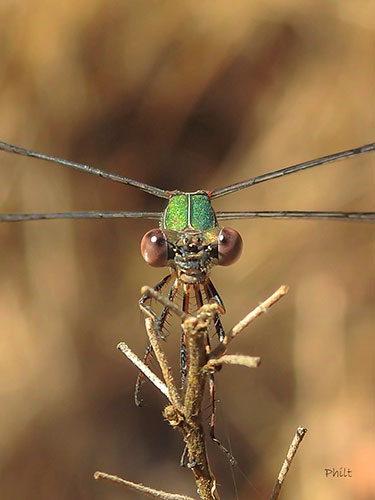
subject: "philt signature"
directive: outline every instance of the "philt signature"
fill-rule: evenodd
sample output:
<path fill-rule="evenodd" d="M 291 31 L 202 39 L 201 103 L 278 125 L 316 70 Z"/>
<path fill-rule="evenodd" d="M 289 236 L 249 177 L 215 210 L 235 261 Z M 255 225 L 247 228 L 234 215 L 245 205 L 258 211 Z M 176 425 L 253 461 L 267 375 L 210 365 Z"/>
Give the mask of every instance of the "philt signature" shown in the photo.
<path fill-rule="evenodd" d="M 324 469 L 326 478 L 327 477 L 336 478 L 343 478 L 352 477 L 352 471 L 350 468 L 344 467 L 336 468 L 332 467 L 334 468 L 326 468 Z"/>

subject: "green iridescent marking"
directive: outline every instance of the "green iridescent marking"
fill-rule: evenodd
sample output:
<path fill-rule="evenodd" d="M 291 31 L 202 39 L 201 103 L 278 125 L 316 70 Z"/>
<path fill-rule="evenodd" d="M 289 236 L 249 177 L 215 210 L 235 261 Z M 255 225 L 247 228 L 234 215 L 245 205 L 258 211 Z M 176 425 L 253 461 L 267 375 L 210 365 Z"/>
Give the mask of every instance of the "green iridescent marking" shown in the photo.
<path fill-rule="evenodd" d="M 165 211 L 162 226 L 163 229 L 180 232 L 190 228 L 202 232 L 218 227 L 216 217 L 209 198 L 206 193 L 185 193 L 183 194 L 176 194 L 172 196 Z"/>
<path fill-rule="evenodd" d="M 183 231 L 187 227 L 188 223 L 188 197 L 185 195 L 176 195 L 171 198 L 165 211 L 163 228 L 173 231 Z"/>
<path fill-rule="evenodd" d="M 192 194 L 190 197 L 191 202 L 190 213 L 190 222 L 192 227 L 197 230 L 202 231 L 206 231 L 213 228 L 217 226 L 217 222 L 216 217 L 209 198 L 206 194 Z"/>

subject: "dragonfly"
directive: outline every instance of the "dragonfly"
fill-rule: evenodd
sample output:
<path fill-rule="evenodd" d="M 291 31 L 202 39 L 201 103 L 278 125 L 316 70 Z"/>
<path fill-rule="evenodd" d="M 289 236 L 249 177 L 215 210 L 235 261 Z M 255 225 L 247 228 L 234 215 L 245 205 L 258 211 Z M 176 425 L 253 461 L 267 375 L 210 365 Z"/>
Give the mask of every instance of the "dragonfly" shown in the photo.
<path fill-rule="evenodd" d="M 209 191 L 200 190 L 193 192 L 185 192 L 177 190 L 166 190 L 80 163 L 37 152 L 0 141 L 0 150 L 49 162 L 136 188 L 154 196 L 167 200 L 165 209 L 161 212 L 98 211 L 55 213 L 0 213 L 0 222 L 21 222 L 54 219 L 93 219 L 136 218 L 157 220 L 160 225 L 144 234 L 141 243 L 141 254 L 148 265 L 155 267 L 169 267 L 169 273 L 155 285 L 154 289 L 161 293 L 170 286 L 168 297 L 173 302 L 178 294 L 182 292 L 182 310 L 188 314 L 194 304 L 198 308 L 208 302 L 216 302 L 219 309 L 214 318 L 214 327 L 220 343 L 225 335 L 220 316 L 226 312 L 223 302 L 210 277 L 210 272 L 214 266 L 228 266 L 234 263 L 240 256 L 242 248 L 242 238 L 235 229 L 220 226 L 220 222 L 226 220 L 268 218 L 279 219 L 304 219 L 337 220 L 371 222 L 375 222 L 375 212 L 274 211 L 215 211 L 212 205 L 212 201 L 255 185 L 302 171 L 375 151 L 375 142 L 286 167 L 250 178 L 227 186 Z M 170 310 L 165 306 L 159 315 L 150 307 L 148 295 L 140 298 L 140 307 L 154 318 L 155 326 L 161 338 Z M 181 373 L 186 371 L 186 351 L 183 337 L 181 343 L 180 357 Z M 141 404 L 138 394 L 142 379 L 138 378 L 136 392 L 136 404 Z M 146 363 L 150 358 L 153 348 L 149 347 L 145 355 Z"/>
<path fill-rule="evenodd" d="M 154 196 L 167 200 L 165 209 L 161 212 L 97 211 L 54 213 L 0 213 L 0 222 L 20 222 L 55 219 L 112 219 L 119 218 L 148 219 L 158 221 L 158 227 L 150 230 L 142 237 L 140 248 L 142 257 L 150 266 L 170 268 L 165 277 L 154 286 L 154 290 L 160 293 L 165 291 L 169 285 L 168 299 L 173 302 L 179 293 L 182 294 L 182 310 L 188 314 L 194 306 L 197 310 L 205 303 L 216 302 L 218 309 L 213 322 L 219 344 L 224 339 L 225 333 L 220 318 L 225 312 L 225 306 L 210 277 L 210 272 L 214 266 L 230 266 L 240 257 L 242 249 L 242 239 L 239 233 L 234 229 L 220 225 L 221 221 L 230 220 L 267 218 L 278 219 L 309 219 L 375 222 L 375 212 L 274 211 L 215 211 L 211 201 L 232 194 L 260 183 L 316 167 L 375 151 L 375 142 L 269 172 L 211 191 L 200 190 L 193 192 L 185 192 L 177 190 L 166 190 L 80 163 L 37 152 L 0 141 L 0 150 L 49 162 L 136 188 Z M 151 307 L 149 296 L 140 297 L 140 308 L 153 317 L 155 328 L 161 338 L 165 338 L 164 330 L 170 310 L 166 305 L 158 315 Z M 210 437 L 228 456 L 233 465 L 236 461 L 215 436 L 215 391 L 214 374 L 210 372 L 208 381 L 211 402 Z M 182 333 L 180 341 L 180 363 L 182 384 L 187 370 L 186 340 Z M 143 375 L 139 374 L 136 385 L 135 398 L 136 405 L 141 407 L 140 389 L 143 382 Z M 148 346 L 143 361 L 148 364 L 152 356 L 152 347 Z"/>

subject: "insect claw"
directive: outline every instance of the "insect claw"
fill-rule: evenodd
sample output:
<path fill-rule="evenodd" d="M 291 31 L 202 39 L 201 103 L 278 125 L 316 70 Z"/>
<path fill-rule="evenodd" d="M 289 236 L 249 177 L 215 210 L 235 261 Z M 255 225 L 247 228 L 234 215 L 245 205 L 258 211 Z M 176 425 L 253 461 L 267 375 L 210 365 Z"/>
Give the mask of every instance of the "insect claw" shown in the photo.
<path fill-rule="evenodd" d="M 154 324 L 154 329 L 157 334 L 161 340 L 166 340 L 166 338 L 162 331 L 163 326 L 161 321 L 158 317 L 158 319 L 155 319 Z"/>

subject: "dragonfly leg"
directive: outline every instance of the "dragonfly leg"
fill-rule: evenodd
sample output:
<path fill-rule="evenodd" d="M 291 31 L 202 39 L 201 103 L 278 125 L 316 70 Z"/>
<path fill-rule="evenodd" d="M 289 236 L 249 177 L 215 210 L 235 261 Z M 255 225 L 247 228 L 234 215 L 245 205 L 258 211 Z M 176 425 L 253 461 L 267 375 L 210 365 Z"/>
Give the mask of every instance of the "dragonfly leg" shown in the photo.
<path fill-rule="evenodd" d="M 165 338 L 162 333 L 163 328 L 169 311 L 168 307 L 164 307 L 159 317 L 153 311 L 150 306 L 144 304 L 149 297 L 144 294 L 139 301 L 141 310 L 145 311 L 147 314 L 151 314 L 154 319 L 156 331 L 163 340 Z M 140 393 L 141 387 L 145 380 L 144 375 L 141 371 L 137 378 L 134 397 L 136 406 L 142 406 L 142 400 L 140 397 Z M 153 350 L 152 346 L 148 345 L 146 349 L 143 361 L 145 365 L 148 365 L 152 356 Z M 177 278 L 174 282 L 168 295 L 168 300 L 173 300 L 178 290 L 178 281 Z M 154 287 L 154 291 L 160 291 L 170 280 L 172 275 L 168 275 Z"/>
<path fill-rule="evenodd" d="M 225 308 L 220 296 L 217 291 L 210 279 L 209 278 L 207 282 L 204 286 L 208 302 L 214 300 L 219 306 L 220 315 L 225 313 Z M 219 312 L 214 314 L 214 326 L 220 342 L 224 341 L 225 334 L 224 329 L 221 322 Z"/>
<path fill-rule="evenodd" d="M 183 329 L 181 333 L 180 346 L 180 361 L 181 379 L 181 383 L 182 387 L 184 387 L 187 371 L 187 354 L 186 337 Z M 183 311 L 187 313 L 189 312 L 190 294 L 190 286 L 185 283 L 183 291 L 183 303 L 182 307 Z"/>
<path fill-rule="evenodd" d="M 136 382 L 134 396 L 136 406 L 140 407 L 143 403 L 143 401 L 140 396 L 141 387 L 143 384 L 145 380 L 143 372 L 139 372 L 138 375 Z M 149 363 L 152 356 L 153 350 L 152 346 L 153 345 L 149 344 L 146 349 L 143 361 L 147 367 Z"/>
<path fill-rule="evenodd" d="M 210 429 L 210 437 L 214 443 L 218 445 L 221 450 L 227 455 L 229 461 L 232 466 L 236 465 L 236 460 L 229 450 L 223 446 L 221 442 L 217 439 L 215 435 L 216 413 L 215 387 L 214 374 L 213 372 L 209 372 L 209 389 L 211 401 L 211 406 Z"/>
<path fill-rule="evenodd" d="M 168 315 L 170 312 L 170 310 L 168 306 L 164 306 L 161 313 L 159 317 L 156 317 L 157 319 L 155 328 L 160 337 L 160 338 L 165 339 L 165 338 L 162 332 Z M 175 279 L 170 290 L 168 295 L 168 299 L 169 301 L 173 301 L 174 300 L 178 290 L 180 286 L 178 279 Z"/>
<path fill-rule="evenodd" d="M 164 313 L 165 308 L 164 307 L 160 316 L 160 317 L 153 311 L 151 307 L 148 303 L 152 299 L 146 294 L 140 298 L 139 303 L 140 309 L 144 312 L 149 316 L 153 318 L 155 324 L 155 328 L 160 337 L 163 338 L 162 331 L 167 314 L 168 313 Z M 169 275 L 165 276 L 161 281 L 154 286 L 154 291 L 158 292 L 169 282 L 173 275 L 169 274 Z M 165 317 L 163 318 L 163 312 Z"/>
<path fill-rule="evenodd" d="M 209 389 L 211 401 L 210 433 L 211 438 L 225 453 L 228 457 L 231 464 L 235 466 L 236 460 L 232 455 L 220 442 L 215 435 L 216 411 L 215 388 L 214 372 L 209 372 Z M 212 298 L 216 299 L 224 313 L 225 309 L 220 297 L 217 292 L 211 281 L 210 280 L 211 287 L 205 288 L 208 302 Z M 214 319 L 216 331 L 220 340 L 224 339 L 224 332 L 218 313 Z M 195 286 L 194 288 L 197 305 L 200 308 L 203 304 L 203 298 L 199 286 Z M 207 334 L 206 340 L 207 344 L 206 347 L 207 355 L 211 351 L 209 336 Z"/>
<path fill-rule="evenodd" d="M 180 461 L 180 466 L 183 467 L 191 468 L 191 469 L 197 466 L 198 465 L 196 461 L 192 459 L 189 459 L 188 454 L 188 449 L 186 445 L 185 445 Z"/>
<path fill-rule="evenodd" d="M 188 449 L 186 445 L 185 446 L 182 455 L 180 459 L 180 466 L 183 467 L 187 467 L 188 460 L 188 456 L 187 455 Z"/>

